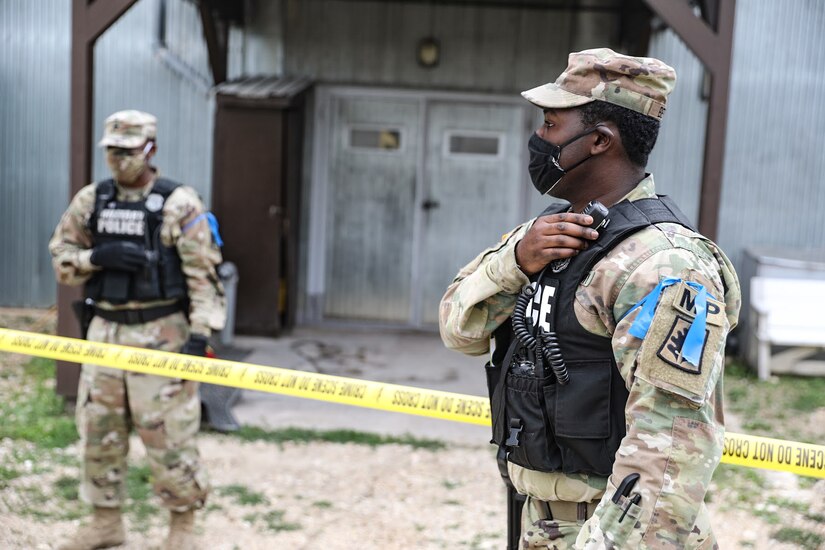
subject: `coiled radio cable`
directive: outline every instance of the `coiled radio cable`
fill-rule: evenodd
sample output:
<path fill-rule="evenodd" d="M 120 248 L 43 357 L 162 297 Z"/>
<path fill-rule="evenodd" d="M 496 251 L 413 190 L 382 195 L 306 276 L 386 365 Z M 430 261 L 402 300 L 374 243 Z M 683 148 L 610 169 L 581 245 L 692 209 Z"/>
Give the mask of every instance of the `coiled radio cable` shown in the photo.
<path fill-rule="evenodd" d="M 512 324 L 514 333 L 523 346 L 536 352 L 536 356 L 550 366 L 559 384 L 566 385 L 570 379 L 561 351 L 556 333 L 552 331 L 548 332 L 539 326 L 539 339 L 531 333 L 526 314 L 527 307 L 533 299 L 537 291 L 537 283 L 530 283 L 523 288 L 516 300 L 512 318 Z"/>

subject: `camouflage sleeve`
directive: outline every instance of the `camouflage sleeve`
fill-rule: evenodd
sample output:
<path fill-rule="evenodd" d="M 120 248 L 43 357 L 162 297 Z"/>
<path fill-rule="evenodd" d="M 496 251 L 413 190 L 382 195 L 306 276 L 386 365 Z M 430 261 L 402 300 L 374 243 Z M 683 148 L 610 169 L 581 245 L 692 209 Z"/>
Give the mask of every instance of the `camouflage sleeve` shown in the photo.
<path fill-rule="evenodd" d="M 57 281 L 60 284 L 76 286 L 85 283 L 98 268 L 91 263 L 90 259 L 93 245 L 91 233 L 88 228 L 88 222 L 94 207 L 95 193 L 95 184 L 90 184 L 79 191 L 73 198 L 69 206 L 62 216 L 48 244 Z"/>
<path fill-rule="evenodd" d="M 533 221 L 518 227 L 508 234 L 495 246 L 484 251 L 468 264 L 461 269 L 441 300 L 439 315 L 440 333 L 446 347 L 471 355 L 480 355 L 489 352 L 491 333 L 511 315 L 517 295 L 521 289 L 529 280 L 515 263 L 515 247 Z"/>
<path fill-rule="evenodd" d="M 619 370 L 630 391 L 625 410 L 627 433 L 620 446 L 606 492 L 595 512 L 581 530 L 575 547 L 590 549 L 621 547 L 633 548 L 698 547 L 697 538 L 710 537 L 710 532 L 697 533 L 695 527 L 711 477 L 721 458 L 724 436 L 722 405 L 722 376 L 726 336 L 738 313 L 739 301 L 738 281 L 729 263 L 721 265 L 713 250 L 699 246 L 675 248 L 666 243 L 661 246 L 650 246 L 640 261 L 631 261 L 627 246 L 618 247 L 598 266 L 590 288 L 579 291 L 577 309 L 589 313 L 591 324 L 595 318 L 608 320 L 602 327 L 612 335 L 613 349 Z M 628 332 L 640 310 L 631 308 L 654 289 L 661 280 L 669 277 L 695 282 L 704 287 L 712 296 L 708 301 L 705 339 L 698 365 L 691 365 L 681 354 L 685 335 L 695 315 L 696 291 L 679 282 L 663 290 L 647 334 L 641 340 Z M 612 498 L 620 482 L 631 473 L 639 473 L 640 477 L 629 498 L 620 497 L 615 504 Z M 609 297 L 603 305 L 599 304 L 598 296 Z"/>
<path fill-rule="evenodd" d="M 171 194 L 164 205 L 161 238 L 164 246 L 175 246 L 181 259 L 183 271 L 186 277 L 190 302 L 189 317 L 192 331 L 199 334 L 210 335 L 212 329 L 218 330 L 223 327 L 225 320 L 225 304 L 224 291 L 216 272 L 216 266 L 222 262 L 221 252 L 213 240 L 208 221 L 204 218 L 205 209 L 196 191 L 189 186 L 181 186 Z"/>

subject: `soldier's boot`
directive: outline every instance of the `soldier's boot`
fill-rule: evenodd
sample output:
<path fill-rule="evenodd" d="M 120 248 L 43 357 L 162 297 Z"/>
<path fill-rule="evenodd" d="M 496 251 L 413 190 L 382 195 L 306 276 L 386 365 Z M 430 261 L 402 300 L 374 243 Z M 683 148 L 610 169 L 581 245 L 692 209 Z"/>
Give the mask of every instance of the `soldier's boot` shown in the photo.
<path fill-rule="evenodd" d="M 125 533 L 120 508 L 111 508 L 95 507 L 93 516 L 90 522 L 80 527 L 70 539 L 58 547 L 58 550 L 93 550 L 118 546 L 125 542 Z"/>
<path fill-rule="evenodd" d="M 194 510 L 189 510 L 185 512 L 171 512 L 170 526 L 168 536 L 163 546 L 163 550 L 196 550 L 196 540 L 194 530 Z"/>

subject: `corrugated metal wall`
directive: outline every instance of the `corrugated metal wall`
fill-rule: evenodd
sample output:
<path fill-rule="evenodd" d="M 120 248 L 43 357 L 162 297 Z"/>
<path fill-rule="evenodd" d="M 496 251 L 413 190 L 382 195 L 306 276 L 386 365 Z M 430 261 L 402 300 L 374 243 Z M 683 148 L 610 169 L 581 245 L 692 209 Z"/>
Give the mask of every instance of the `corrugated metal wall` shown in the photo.
<path fill-rule="evenodd" d="M 469 90 L 477 92 L 517 92 L 554 79 L 566 65 L 568 51 L 614 44 L 618 41 L 619 20 L 616 14 L 608 12 L 585 12 L 443 5 L 437 3 L 361 2 L 330 0 L 307 0 L 300 2 L 287 2 L 281 13 L 269 8 L 260 14 L 265 17 L 281 17 L 282 21 L 267 21 L 263 26 L 266 30 L 281 24 L 284 43 L 283 73 L 305 75 L 322 82 Z M 421 67 L 416 60 L 418 42 L 429 35 L 440 40 L 440 65 L 432 69 Z M 269 40 L 275 48 L 280 33 L 258 34 L 253 26 L 248 40 L 250 55 L 262 49 L 255 41 Z M 262 21 L 253 24 L 261 28 Z"/>
<path fill-rule="evenodd" d="M 67 202 L 68 193 L 69 123 L 68 99 L 71 3 L 64 0 L 1 0 L 0 5 L 0 259 L 0 305 L 27 306 L 45 306 L 53 303 L 56 289 L 46 243 Z"/>
<path fill-rule="evenodd" d="M 825 3 L 820 0 L 739 0 L 737 4 L 735 40 L 722 199 L 719 232 L 719 242 L 740 266 L 744 247 L 768 245 L 800 249 L 825 248 L 825 156 L 822 143 L 825 124 L 825 34 Z"/>
<path fill-rule="evenodd" d="M 0 306 L 46 306 L 54 303 L 56 290 L 47 249 L 48 239 L 68 201 L 69 145 L 69 93 L 71 2 L 64 0 L 1 0 L 0 5 L 0 190 Z M 138 108 L 159 116 L 157 164 L 164 175 L 192 185 L 209 201 L 213 120 L 213 102 L 202 82 L 210 79 L 201 27 L 194 5 L 183 0 L 168 0 L 166 39 L 171 52 L 178 54 L 191 76 L 173 71 L 161 61 L 155 48 L 159 0 L 141 0 L 98 40 L 95 53 L 96 62 L 94 137 L 98 140 L 105 116 L 119 109 Z M 95 149 L 93 171 L 95 179 L 109 176 L 100 150 Z"/>
<path fill-rule="evenodd" d="M 181 0 L 167 0 L 167 38 L 169 53 L 178 56 L 186 71 L 174 70 L 161 61 L 155 46 L 159 0 L 141 0 L 98 40 L 95 50 L 96 77 L 94 126 L 96 138 L 102 130 L 104 118 L 113 112 L 131 108 L 146 111 L 158 117 L 158 147 L 155 163 L 164 175 L 195 187 L 208 203 L 211 183 L 211 162 L 214 102 L 202 83 L 211 79 L 201 27 L 196 8 L 192 3 Z M 109 177 L 102 150 L 95 149 L 93 172 L 95 179 Z"/>
<path fill-rule="evenodd" d="M 654 176 L 657 192 L 671 196 L 690 219 L 695 223 L 698 219 L 699 199 L 701 187 L 705 130 L 708 104 L 701 97 L 704 68 L 700 61 L 670 29 L 652 33 L 649 55 L 662 60 L 673 67 L 677 74 L 677 85 L 668 100 L 667 110 L 663 119 L 656 145 L 649 160 L 648 169 Z"/>
<path fill-rule="evenodd" d="M 738 267 L 742 266 L 744 249 L 751 247 L 766 246 L 808 249 L 825 247 L 825 224 L 821 221 L 825 207 L 825 156 L 822 152 L 822 129 L 825 125 L 825 80 L 821 77 L 825 64 L 825 2 L 818 0 L 737 0 L 723 188 L 717 240 Z M 706 105 L 700 98 L 702 71 L 700 64 L 670 30 L 653 36 L 650 53 L 677 67 L 679 81 L 666 115 L 651 164 L 660 191 L 673 195 L 694 219 L 698 210 Z"/>

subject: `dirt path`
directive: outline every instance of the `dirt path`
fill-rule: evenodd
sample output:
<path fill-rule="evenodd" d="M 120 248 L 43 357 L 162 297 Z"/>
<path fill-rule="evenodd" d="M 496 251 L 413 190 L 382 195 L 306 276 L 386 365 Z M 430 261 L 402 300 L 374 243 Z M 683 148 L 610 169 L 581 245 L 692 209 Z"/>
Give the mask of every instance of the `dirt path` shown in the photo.
<path fill-rule="evenodd" d="M 215 489 L 206 510 L 197 518 L 204 549 L 384 549 L 503 548 L 505 543 L 505 505 L 503 488 L 498 478 L 491 449 L 485 446 L 432 451 L 401 445 L 368 446 L 351 444 L 319 443 L 278 445 L 264 442 L 243 443 L 221 436 L 208 435 L 201 438 L 201 449 Z M 10 496 L 18 488 L 31 484 L 50 486 L 61 476 L 77 476 L 77 467 L 58 466 L 51 472 L 15 480 L 0 495 L 0 549 L 51 549 L 79 522 L 14 516 L 14 498 Z M 725 510 L 725 501 L 710 504 L 721 548 L 792 549 L 806 547 L 770 541 L 769 534 L 776 528 L 753 516 L 751 509 Z M 130 519 L 128 544 L 122 548 L 134 550 L 159 547 L 164 534 L 165 514 L 158 512 L 141 523 Z M 133 437 L 131 463 L 140 465 L 143 454 L 142 445 Z M 0 447 L 7 452 L 14 444 L 7 440 Z M 45 503 L 41 512 L 48 516 L 51 504 Z M 239 492 L 258 496 L 239 500 Z"/>
<path fill-rule="evenodd" d="M 243 442 L 231 437 L 203 434 L 199 445 L 214 488 L 206 509 L 198 517 L 197 526 L 204 549 L 317 549 L 333 550 L 402 548 L 431 550 L 447 548 L 502 549 L 505 545 L 505 493 L 496 468 L 492 447 L 485 444 L 429 450 L 402 445 L 365 446 L 348 443 L 289 443 Z M 0 474 L 9 469 L 19 470 L 22 475 L 0 480 L 0 550 L 51 549 L 80 522 L 79 516 L 68 520 L 67 508 L 77 507 L 76 495 L 67 500 L 65 486 L 78 477 L 76 447 L 45 453 L 22 441 L 0 440 Z M 768 473 L 763 488 L 738 475 L 736 484 L 715 475 L 709 506 L 721 548 L 783 549 L 818 548 L 804 542 L 780 543 L 769 538 L 781 525 L 799 526 L 825 537 L 825 480 L 801 487 L 796 476 Z M 152 508 L 154 500 L 149 497 L 141 514 L 128 514 L 128 543 L 121 548 L 133 550 L 159 547 L 165 532 L 166 514 Z M 21 382 L 13 369 L 20 369 L 23 358 L 0 354 L 0 398 Z M 10 326 L 9 316 L 50 329 L 42 314 L 0 310 L 0 326 Z M 142 443 L 132 437 L 130 464 L 140 467 L 144 453 Z M 755 508 L 745 496 L 762 491 Z M 800 509 L 790 521 L 787 506 Z M 809 522 L 798 519 L 805 515 L 822 520 Z"/>

